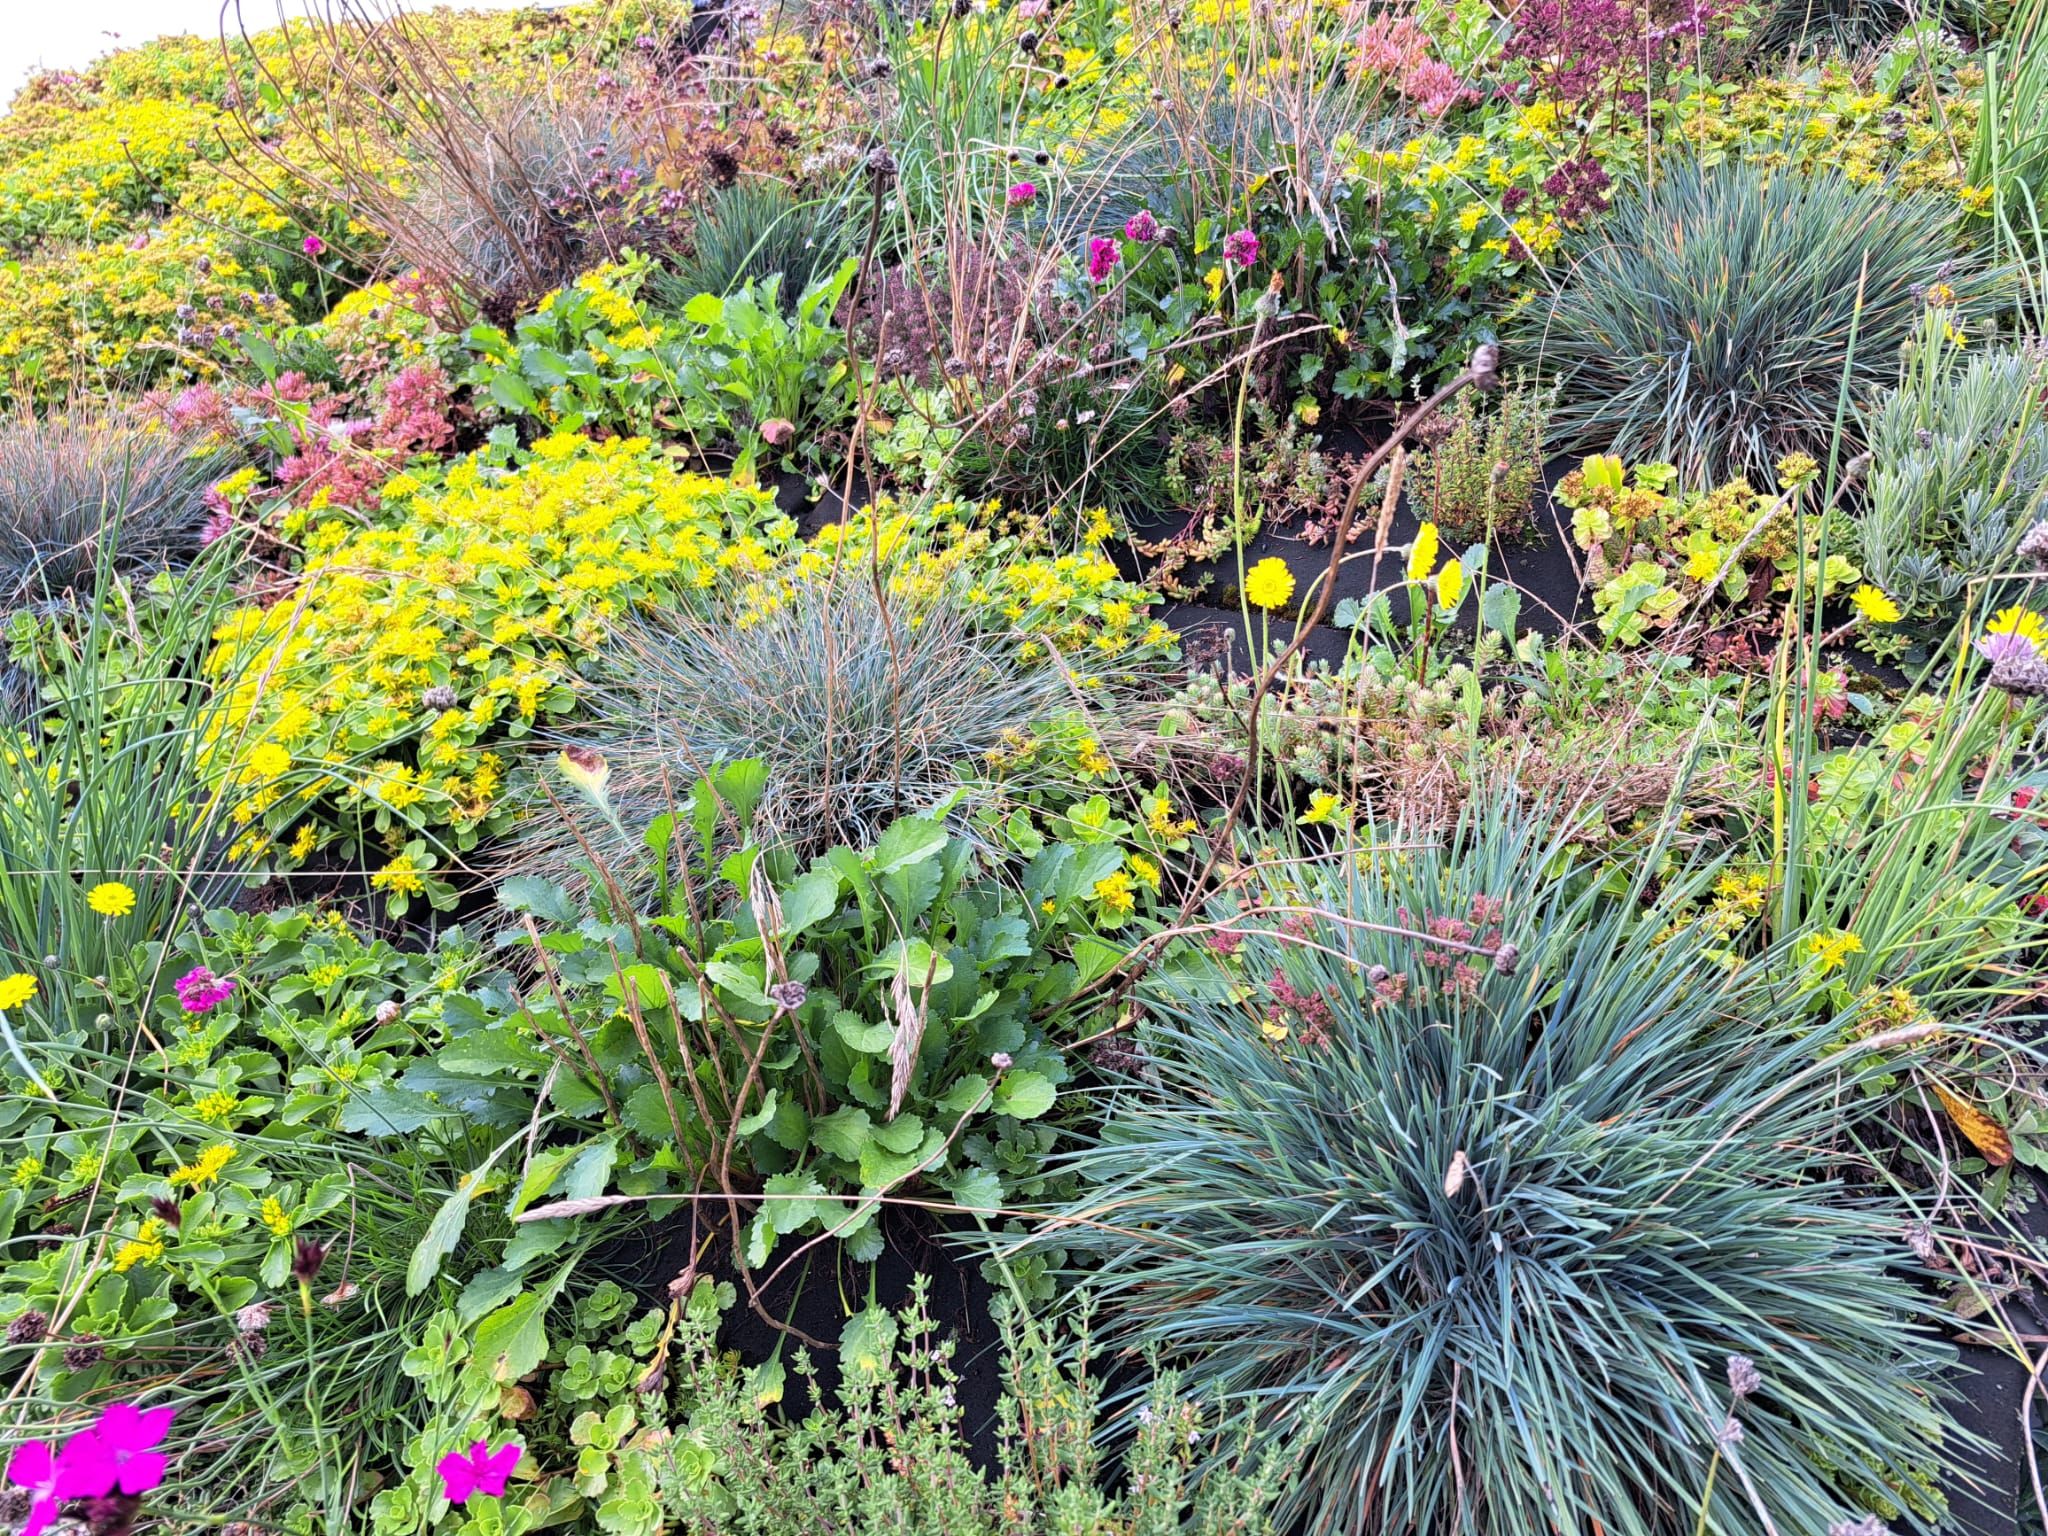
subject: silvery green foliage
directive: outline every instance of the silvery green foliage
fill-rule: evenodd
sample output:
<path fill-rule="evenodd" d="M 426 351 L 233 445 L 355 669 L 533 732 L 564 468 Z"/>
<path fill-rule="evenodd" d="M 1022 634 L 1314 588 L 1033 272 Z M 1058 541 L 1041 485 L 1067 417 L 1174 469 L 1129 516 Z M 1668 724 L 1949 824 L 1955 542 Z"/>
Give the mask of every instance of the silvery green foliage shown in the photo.
<path fill-rule="evenodd" d="M 1212 915 L 1230 942 L 1186 951 L 1148 973 L 1138 992 L 1147 1073 L 1117 1086 L 1096 1139 L 1068 1160 L 1084 1185 L 1058 1240 L 1088 1257 L 1110 1347 L 1157 1350 L 1196 1393 L 1217 1391 L 1302 1457 L 1301 1480 L 1280 1521 L 1307 1536 L 1499 1536 L 1506 1532 L 1670 1536 L 1814 1532 L 1886 1503 L 1934 1513 L 1929 1481 L 1963 1442 L 1941 1405 L 1938 1299 L 1913 1284 L 1901 1210 L 1857 1164 L 1856 1142 L 1886 1111 L 1875 1080 L 1899 1058 L 1835 1051 L 1844 1021 L 1810 1013 L 1811 991 L 1785 982 L 1797 952 L 1728 969 L 1715 934 L 1670 923 L 1711 885 L 1714 871 L 1667 869 L 1661 847 L 1646 849 L 1633 891 L 1603 890 L 1570 851 L 1573 821 L 1496 796 L 1439 840 L 1390 827 L 1377 857 L 1263 862 Z M 1731 1415 L 1764 1518 L 1720 1461 Z"/>
<path fill-rule="evenodd" d="M 2008 567 L 2016 544 L 2037 517 L 2048 489 L 2048 426 L 2039 412 L 2045 360 L 2035 352 L 2003 350 L 1910 368 L 1900 386 L 1883 397 L 1871 421 L 1872 466 L 1868 509 L 1860 522 L 1860 557 L 1866 576 L 1892 596 L 1909 615 L 1922 620 L 1946 617 L 1961 605 L 1968 583 Z"/>
<path fill-rule="evenodd" d="M 102 577 L 165 566 L 196 551 L 207 512 L 201 500 L 208 484 L 227 467 L 220 454 L 199 452 L 189 437 L 132 419 L 117 409 L 65 412 L 40 418 L 24 412 L 0 421 L 0 614 L 71 597 L 89 603 Z"/>

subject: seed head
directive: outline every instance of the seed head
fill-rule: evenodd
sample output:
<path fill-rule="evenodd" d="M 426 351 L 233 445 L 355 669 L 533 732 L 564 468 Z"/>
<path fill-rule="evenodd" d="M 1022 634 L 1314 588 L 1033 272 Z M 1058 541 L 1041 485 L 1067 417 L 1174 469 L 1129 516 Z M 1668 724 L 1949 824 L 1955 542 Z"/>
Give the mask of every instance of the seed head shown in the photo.
<path fill-rule="evenodd" d="M 30 1309 L 18 1314 L 7 1326 L 5 1337 L 8 1345 L 19 1346 L 39 1344 L 48 1335 L 49 1319 L 47 1314 L 38 1310 Z"/>
<path fill-rule="evenodd" d="M 1750 1397 L 1761 1388 L 1762 1380 L 1759 1370 L 1749 1357 L 1733 1353 L 1726 1359 L 1727 1376 L 1731 1391 L 1738 1399 Z"/>

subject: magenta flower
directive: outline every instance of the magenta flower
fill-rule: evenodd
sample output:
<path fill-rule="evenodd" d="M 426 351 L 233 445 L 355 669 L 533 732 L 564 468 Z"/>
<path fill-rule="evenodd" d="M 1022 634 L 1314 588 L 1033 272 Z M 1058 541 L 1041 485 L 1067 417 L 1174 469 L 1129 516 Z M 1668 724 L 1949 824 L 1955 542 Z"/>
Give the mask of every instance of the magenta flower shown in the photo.
<path fill-rule="evenodd" d="M 236 982 L 231 978 L 217 978 L 206 966 L 197 966 L 173 983 L 184 1012 L 196 1014 L 206 1013 L 228 998 L 235 991 Z"/>
<path fill-rule="evenodd" d="M 1090 280 L 1099 284 L 1105 281 L 1114 267 L 1121 260 L 1121 251 L 1117 242 L 1111 238 L 1098 236 L 1090 239 L 1088 248 L 1087 269 Z"/>
<path fill-rule="evenodd" d="M 302 243 L 302 248 L 309 257 L 319 257 L 326 249 L 326 242 L 316 234 L 308 234 Z"/>
<path fill-rule="evenodd" d="M 108 1407 L 91 1431 L 103 1451 L 111 1485 L 128 1495 L 141 1495 L 161 1485 L 167 1468 L 167 1456 L 155 1449 L 166 1437 L 176 1409 L 165 1407 L 145 1411 L 131 1403 L 117 1403 Z"/>
<path fill-rule="evenodd" d="M 504 1494 L 507 1479 L 520 1458 L 521 1448 L 510 1443 L 493 1453 L 484 1441 L 473 1442 L 467 1453 L 448 1453 L 437 1464 L 437 1470 L 443 1478 L 445 1495 L 452 1504 L 464 1504 L 475 1492 L 497 1498 Z"/>
<path fill-rule="evenodd" d="M 1027 205 L 1037 198 L 1037 188 L 1033 182 L 1023 181 L 1011 185 L 1007 190 L 1006 199 L 1009 206 L 1016 207 Z"/>
<path fill-rule="evenodd" d="M 1240 229 L 1226 235 L 1222 243 L 1222 253 L 1226 262 L 1239 267 L 1249 267 L 1257 261 L 1259 252 L 1259 241 L 1257 235 L 1249 229 Z"/>
<path fill-rule="evenodd" d="M 74 1434 L 55 1452 L 47 1442 L 27 1442 L 16 1449 L 7 1467 L 7 1480 L 27 1493 L 31 1502 L 21 1536 L 37 1536 L 56 1519 L 62 1505 L 69 1500 L 105 1497 L 113 1488 L 117 1472 L 107 1449 L 92 1427 Z"/>
<path fill-rule="evenodd" d="M 1140 210 L 1127 221 L 1124 229 L 1125 237 L 1138 244 L 1150 244 L 1159 239 L 1161 234 L 1160 226 L 1154 216 L 1147 210 Z"/>

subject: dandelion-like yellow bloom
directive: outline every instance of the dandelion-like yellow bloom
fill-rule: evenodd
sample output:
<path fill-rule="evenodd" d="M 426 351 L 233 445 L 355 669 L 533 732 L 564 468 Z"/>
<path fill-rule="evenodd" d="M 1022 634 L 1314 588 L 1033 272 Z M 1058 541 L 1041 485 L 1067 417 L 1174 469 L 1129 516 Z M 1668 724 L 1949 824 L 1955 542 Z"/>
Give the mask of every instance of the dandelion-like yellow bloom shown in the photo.
<path fill-rule="evenodd" d="M 1895 601 L 1877 587 L 1865 582 L 1851 593 L 1851 602 L 1863 618 L 1875 623 L 1895 623 L 1901 616 L 1901 611 Z"/>
<path fill-rule="evenodd" d="M 1449 559 L 1436 576 L 1436 584 L 1438 604 L 1446 613 L 1454 613 L 1460 605 L 1466 586 L 1465 575 L 1461 562 Z"/>
<path fill-rule="evenodd" d="M 135 909 L 136 893 L 126 883 L 116 881 L 98 883 L 87 894 L 87 904 L 94 913 L 109 918 L 125 917 Z"/>
<path fill-rule="evenodd" d="M 1417 583 L 1426 582 L 1435 568 L 1440 544 L 1439 530 L 1433 522 L 1427 520 L 1421 524 L 1411 549 L 1408 567 L 1408 580 Z"/>
<path fill-rule="evenodd" d="M 1271 610 L 1281 607 L 1291 599 L 1296 587 L 1295 577 L 1285 562 L 1277 557 L 1268 557 L 1256 563 L 1247 574 L 1244 586 L 1245 599 L 1256 607 Z"/>
<path fill-rule="evenodd" d="M 2013 634 L 2028 640 L 2038 650 L 2048 649 L 2048 625 L 2039 614 L 2027 609 L 2015 606 L 2003 609 L 1986 624 L 1987 632 L 1992 635 Z"/>
<path fill-rule="evenodd" d="M 36 996 L 38 989 L 37 978 L 25 973 L 15 973 L 0 979 L 0 1012 L 17 1009 L 24 1006 Z"/>

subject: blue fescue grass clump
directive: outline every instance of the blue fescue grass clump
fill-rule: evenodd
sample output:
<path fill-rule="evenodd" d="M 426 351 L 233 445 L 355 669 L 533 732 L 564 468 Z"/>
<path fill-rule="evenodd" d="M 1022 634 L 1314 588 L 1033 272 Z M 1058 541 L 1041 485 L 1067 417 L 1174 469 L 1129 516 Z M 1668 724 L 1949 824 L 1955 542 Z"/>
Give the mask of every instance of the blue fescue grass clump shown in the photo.
<path fill-rule="evenodd" d="M 1873 1052 L 1836 1052 L 1842 1021 L 1811 1014 L 1810 962 L 1724 966 L 1714 936 L 1679 919 L 1702 885 L 1672 877 L 1646 913 L 1647 874 L 1621 899 L 1570 869 L 1569 828 L 1502 798 L 1442 842 L 1391 836 L 1382 850 L 1318 863 L 1284 861 L 1252 871 L 1200 959 L 1161 969 L 1143 988 L 1145 1071 L 1116 1092 L 1099 1139 L 1073 1159 L 1088 1192 L 1053 1232 L 1092 1260 L 1115 1344 L 1161 1347 L 1195 1390 L 1218 1390 L 1305 1457 L 1292 1515 L 1311 1533 L 1554 1531 L 1639 1536 L 1751 1531 L 1822 1532 L 1868 1505 L 1931 1509 L 1930 1476 L 1954 1451 L 1936 1380 L 1948 1352 L 1929 1325 L 1932 1302 L 1910 1276 L 1898 1205 L 1859 1179 L 1854 1136 L 1882 1104 L 1858 1089 L 1881 1065 Z"/>
<path fill-rule="evenodd" d="M 1680 155 L 1661 165 L 1655 183 L 1627 192 L 1573 254 L 1569 277 L 1553 302 L 1531 313 L 1529 340 L 1562 383 L 1558 433 L 1633 461 L 1668 459 L 1699 484 L 1743 473 L 1762 486 L 1776 458 L 1796 451 L 1824 459 L 1846 383 L 1850 403 L 1867 401 L 1896 378 L 1898 358 L 1932 298 L 1974 315 L 1994 286 L 1985 263 L 1958 244 L 1954 209 L 1931 196 L 1857 183 L 1837 172 L 1807 174 L 1732 161 L 1709 167 Z"/>

